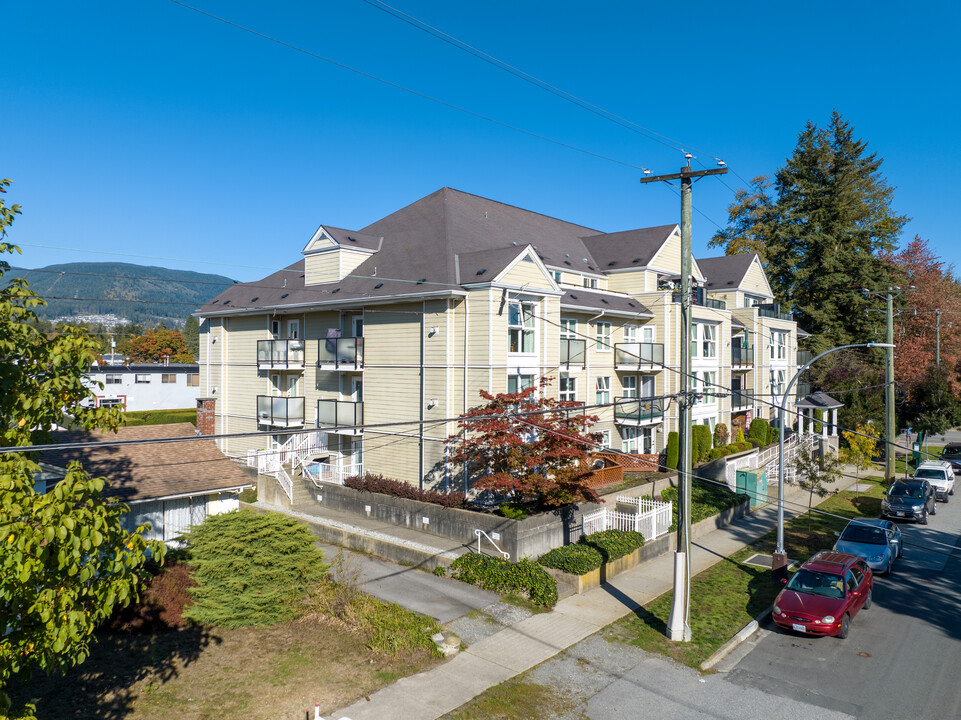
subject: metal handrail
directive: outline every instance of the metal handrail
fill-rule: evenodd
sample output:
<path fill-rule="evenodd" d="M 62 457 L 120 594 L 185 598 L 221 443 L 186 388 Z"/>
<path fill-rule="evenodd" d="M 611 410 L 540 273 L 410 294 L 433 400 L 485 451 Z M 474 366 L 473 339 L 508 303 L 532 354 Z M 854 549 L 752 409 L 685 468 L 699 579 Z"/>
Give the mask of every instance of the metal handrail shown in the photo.
<path fill-rule="evenodd" d="M 477 538 L 477 542 L 478 546 L 477 549 L 478 554 L 481 554 L 481 536 L 485 537 L 490 543 L 504 559 L 509 560 L 511 554 L 501 549 L 493 539 L 484 531 L 479 529 L 475 529 L 474 533 Z"/>

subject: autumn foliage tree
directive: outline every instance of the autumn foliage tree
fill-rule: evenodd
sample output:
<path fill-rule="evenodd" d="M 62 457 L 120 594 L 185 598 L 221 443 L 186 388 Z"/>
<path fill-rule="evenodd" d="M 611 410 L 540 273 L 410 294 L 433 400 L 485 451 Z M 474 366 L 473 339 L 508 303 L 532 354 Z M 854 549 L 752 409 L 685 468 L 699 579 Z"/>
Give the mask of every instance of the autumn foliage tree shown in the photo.
<path fill-rule="evenodd" d="M 545 506 L 556 507 L 582 501 L 597 502 L 599 497 L 585 482 L 591 473 L 589 453 L 600 437 L 587 431 L 599 418 L 578 412 L 579 403 L 556 400 L 545 395 L 548 381 L 543 380 L 539 388 L 532 387 L 515 393 L 491 394 L 483 390 L 479 393 L 486 403 L 463 414 L 458 421 L 461 432 L 446 441 L 452 450 L 451 461 L 464 464 L 468 476 L 475 477 L 474 488 L 513 493 L 518 498 L 535 498 Z"/>
<path fill-rule="evenodd" d="M 144 335 L 131 338 L 126 348 L 126 354 L 129 362 L 161 363 L 166 361 L 180 363 L 192 363 L 196 361 L 189 349 L 181 332 L 160 328 L 145 331 Z"/>

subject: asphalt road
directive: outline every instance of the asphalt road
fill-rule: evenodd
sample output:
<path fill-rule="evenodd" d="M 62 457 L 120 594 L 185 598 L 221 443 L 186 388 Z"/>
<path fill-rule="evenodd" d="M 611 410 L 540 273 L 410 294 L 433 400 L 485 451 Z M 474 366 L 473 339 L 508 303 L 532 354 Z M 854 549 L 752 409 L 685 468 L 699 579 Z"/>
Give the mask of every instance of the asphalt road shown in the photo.
<path fill-rule="evenodd" d="M 961 493 L 955 493 L 948 504 L 938 503 L 936 516 L 929 518 L 929 526 L 903 524 L 905 551 L 891 578 L 876 577 L 873 608 L 862 611 L 853 619 L 849 639 L 803 637 L 782 632 L 769 623 L 737 652 L 740 658 L 727 675 L 728 682 L 862 718 L 961 718 L 961 548 L 955 550 L 961 539 Z"/>

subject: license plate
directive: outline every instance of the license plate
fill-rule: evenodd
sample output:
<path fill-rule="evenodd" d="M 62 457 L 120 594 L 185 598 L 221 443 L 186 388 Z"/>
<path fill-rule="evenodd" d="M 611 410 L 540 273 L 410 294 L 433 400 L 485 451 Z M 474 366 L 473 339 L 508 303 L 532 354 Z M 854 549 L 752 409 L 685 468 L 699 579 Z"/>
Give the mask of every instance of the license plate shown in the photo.
<path fill-rule="evenodd" d="M 900 517 L 904 517 L 906 513 L 902 512 L 895 512 L 896 516 Z"/>
<path fill-rule="evenodd" d="M 796 623 L 792 623 L 792 628 L 794 631 L 805 632 L 807 629 L 805 625 Z"/>

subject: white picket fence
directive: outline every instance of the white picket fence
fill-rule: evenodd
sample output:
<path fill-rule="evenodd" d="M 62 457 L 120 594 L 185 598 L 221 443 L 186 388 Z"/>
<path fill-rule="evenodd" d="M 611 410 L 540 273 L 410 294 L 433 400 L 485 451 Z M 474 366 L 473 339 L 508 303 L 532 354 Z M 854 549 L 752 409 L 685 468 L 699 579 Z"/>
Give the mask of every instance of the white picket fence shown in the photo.
<path fill-rule="evenodd" d="M 584 514 L 582 521 L 582 535 L 589 535 L 600 531 L 612 529 L 640 532 L 648 542 L 668 532 L 672 522 L 672 503 L 649 499 L 622 496 L 618 496 L 616 502 L 635 505 L 639 508 L 637 513 L 623 512 L 604 507 L 592 513 Z"/>
<path fill-rule="evenodd" d="M 314 485 L 319 487 L 323 483 L 330 483 L 343 485 L 346 478 L 363 475 L 363 463 L 355 463 L 340 465 L 329 463 L 310 463 L 304 467 L 304 473 L 310 478 Z"/>

